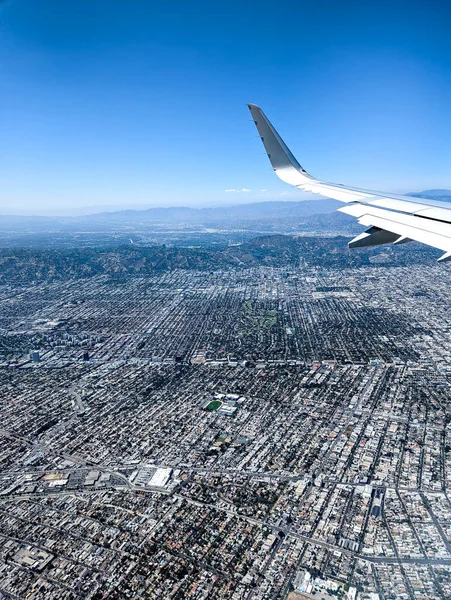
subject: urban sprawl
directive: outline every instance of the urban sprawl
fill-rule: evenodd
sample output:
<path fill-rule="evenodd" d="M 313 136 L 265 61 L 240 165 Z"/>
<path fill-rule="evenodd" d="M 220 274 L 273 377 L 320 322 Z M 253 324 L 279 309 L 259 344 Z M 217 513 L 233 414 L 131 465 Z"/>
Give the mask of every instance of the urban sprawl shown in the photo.
<path fill-rule="evenodd" d="M 274 599 L 423 600 L 451 598 L 451 359 L 450 268 L 431 262 L 426 265 L 354 267 L 337 270 L 303 264 L 277 268 L 260 266 L 245 269 L 183 270 L 120 278 L 98 275 L 76 279 L 3 283 L 0 289 L 0 400 L 0 599 L 124 599 L 128 598 L 266 600 Z"/>

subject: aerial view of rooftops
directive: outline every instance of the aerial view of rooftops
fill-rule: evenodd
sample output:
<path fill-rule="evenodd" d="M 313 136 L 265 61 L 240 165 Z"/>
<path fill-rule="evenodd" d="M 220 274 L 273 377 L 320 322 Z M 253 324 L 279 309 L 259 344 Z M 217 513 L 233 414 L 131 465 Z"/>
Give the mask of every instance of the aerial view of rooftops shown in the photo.
<path fill-rule="evenodd" d="M 0 5 L 0 431 L 0 600 L 451 600 L 451 120 L 450 9 L 441 5 L 289 1 L 283 9 L 269 2 L 187 3 L 4 0 Z"/>

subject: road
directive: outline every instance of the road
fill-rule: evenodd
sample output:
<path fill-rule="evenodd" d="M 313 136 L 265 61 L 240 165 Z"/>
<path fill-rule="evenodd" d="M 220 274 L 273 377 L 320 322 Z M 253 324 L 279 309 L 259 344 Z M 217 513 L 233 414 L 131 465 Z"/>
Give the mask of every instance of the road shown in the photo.
<path fill-rule="evenodd" d="M 255 526 L 266 527 L 275 532 L 281 532 L 288 536 L 299 539 L 309 544 L 325 548 L 332 551 L 338 551 L 345 555 L 359 559 L 372 564 L 407 564 L 445 566 L 451 565 L 451 545 L 446 538 L 444 531 L 433 512 L 429 509 L 431 521 L 437 528 L 450 554 L 450 558 L 414 558 L 399 556 L 393 538 L 392 543 L 396 553 L 396 557 L 370 556 L 359 551 L 355 552 L 313 537 L 301 534 L 295 531 L 290 527 L 279 527 L 265 521 L 260 520 L 241 514 L 234 508 L 227 508 L 218 504 L 203 502 L 178 493 L 176 489 L 152 488 L 137 486 L 130 483 L 126 476 L 119 472 L 121 465 L 117 464 L 114 468 L 106 468 L 99 465 L 89 466 L 104 473 L 110 473 L 122 481 L 124 485 L 121 489 L 125 489 L 129 492 L 141 492 L 166 494 L 200 507 L 206 507 L 221 511 L 228 515 L 243 519 Z M 258 478 L 267 478 L 288 481 L 295 481 L 299 479 L 299 474 L 290 476 L 285 473 L 273 473 L 269 474 L 231 469 L 221 469 L 193 468 L 185 467 L 190 471 L 196 473 L 208 473 L 221 475 L 238 474 Z M 58 496 L 64 494 L 87 494 L 99 492 L 106 488 L 115 489 L 114 485 L 105 484 L 105 488 L 89 488 L 73 490 L 65 490 L 42 493 L 11 494 L 10 497 L 25 499 L 40 497 Z M 33 473 L 43 475 L 47 471 L 22 469 L 12 472 L 16 475 Z M 344 484 L 336 480 L 328 480 L 328 482 L 351 487 L 360 487 L 364 484 Z M 63 469 L 64 473 L 78 472 L 87 466 L 83 464 L 83 467 Z M 382 485 L 378 488 L 404 490 L 395 486 L 386 486 Z M 421 491 L 416 488 L 404 488 L 409 491 Z M 130 468 L 130 465 L 125 465 L 121 468 Z M 58 470 L 53 468 L 52 472 Z"/>

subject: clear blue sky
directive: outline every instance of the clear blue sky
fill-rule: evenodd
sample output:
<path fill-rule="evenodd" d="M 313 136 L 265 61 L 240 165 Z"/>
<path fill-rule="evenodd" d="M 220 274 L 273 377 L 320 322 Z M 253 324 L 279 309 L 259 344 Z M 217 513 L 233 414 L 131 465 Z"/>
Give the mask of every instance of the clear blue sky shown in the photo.
<path fill-rule="evenodd" d="M 322 179 L 399 192 L 451 185 L 451 11 L 446 2 L 324 0 L 272 2 L 259 1 L 113 0 L 5 0 L 0 1 L 0 211 L 70 208 L 97 205 L 209 205 L 271 199 L 302 198 L 301 194 L 279 182 L 271 171 L 244 103 L 260 104 L 305 168 Z M 231 188 L 250 192 L 224 192 Z"/>

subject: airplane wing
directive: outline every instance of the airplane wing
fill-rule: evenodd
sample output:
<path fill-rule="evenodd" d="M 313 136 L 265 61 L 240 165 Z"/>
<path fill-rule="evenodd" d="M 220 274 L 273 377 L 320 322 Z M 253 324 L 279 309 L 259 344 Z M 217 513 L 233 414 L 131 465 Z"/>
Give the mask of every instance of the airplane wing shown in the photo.
<path fill-rule="evenodd" d="M 309 174 L 298 162 L 258 105 L 250 104 L 248 106 L 272 166 L 277 176 L 287 183 L 305 191 L 315 193 L 347 203 L 340 211 L 355 217 L 362 224 L 369 228 L 347 244 L 351 247 L 375 246 L 387 243 L 401 244 L 414 240 L 439 249 L 445 252 L 437 261 L 451 261 L 451 203 L 433 201 L 425 199 L 373 191 L 320 181 Z"/>

